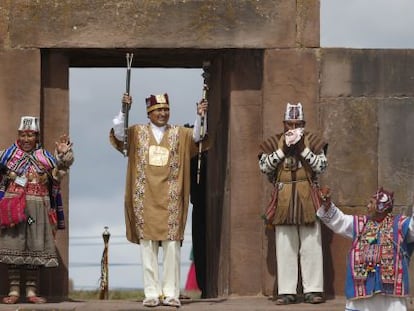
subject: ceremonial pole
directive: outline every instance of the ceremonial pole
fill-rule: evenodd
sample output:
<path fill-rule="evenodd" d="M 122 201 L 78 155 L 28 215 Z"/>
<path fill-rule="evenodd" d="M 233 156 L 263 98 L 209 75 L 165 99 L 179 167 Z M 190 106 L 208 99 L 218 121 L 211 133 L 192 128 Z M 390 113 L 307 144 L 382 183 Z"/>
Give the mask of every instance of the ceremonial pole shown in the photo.
<path fill-rule="evenodd" d="M 125 116 L 124 123 L 124 132 L 123 149 L 123 153 L 125 157 L 129 154 L 127 150 L 128 146 L 128 133 L 129 113 L 130 105 L 126 104 L 122 104 L 122 112 L 123 112 Z M 131 69 L 133 57 L 133 53 L 126 53 L 127 70 L 126 77 L 126 94 L 130 96 L 130 89 Z"/>
<path fill-rule="evenodd" d="M 201 165 L 202 151 L 202 140 L 204 139 L 205 133 L 205 124 L 207 116 L 207 114 L 203 112 L 201 116 L 200 141 L 199 139 L 198 145 L 199 149 L 198 152 L 197 173 L 197 184 L 201 183 L 200 182 Z M 203 62 L 203 75 L 202 73 L 203 81 L 202 102 L 208 102 L 208 92 L 209 88 L 208 86 L 209 74 L 208 70 L 210 65 L 210 61 L 207 61 Z"/>
<path fill-rule="evenodd" d="M 104 250 L 102 255 L 101 264 L 101 269 L 100 288 L 99 299 L 103 300 L 103 299 L 107 300 L 108 299 L 109 279 L 108 258 L 108 245 L 110 237 L 110 234 L 106 225 L 104 228 L 105 229 L 102 235 L 104 242 Z"/>

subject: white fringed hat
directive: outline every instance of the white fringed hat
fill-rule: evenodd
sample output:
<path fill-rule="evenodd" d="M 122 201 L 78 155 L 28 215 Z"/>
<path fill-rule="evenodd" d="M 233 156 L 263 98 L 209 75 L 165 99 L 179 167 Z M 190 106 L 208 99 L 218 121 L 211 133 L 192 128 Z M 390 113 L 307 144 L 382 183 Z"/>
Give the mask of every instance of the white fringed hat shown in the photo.
<path fill-rule="evenodd" d="M 304 117 L 303 108 L 301 103 L 293 104 L 287 103 L 286 109 L 284 117 L 284 121 L 290 121 L 295 120 L 300 121 L 304 121 Z"/>
<path fill-rule="evenodd" d="M 19 131 L 29 131 L 38 132 L 40 131 L 39 120 L 37 117 L 29 116 L 24 116 L 22 117 L 21 118 L 20 124 L 18 130 Z"/>

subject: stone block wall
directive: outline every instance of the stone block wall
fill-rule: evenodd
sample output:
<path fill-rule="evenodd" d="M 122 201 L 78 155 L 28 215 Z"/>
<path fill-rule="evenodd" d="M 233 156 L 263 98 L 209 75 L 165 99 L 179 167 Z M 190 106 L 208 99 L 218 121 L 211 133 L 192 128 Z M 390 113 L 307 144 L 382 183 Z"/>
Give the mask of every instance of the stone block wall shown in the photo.
<path fill-rule="evenodd" d="M 328 151 L 329 167 L 323 179 L 333 190 L 333 198 L 338 205 L 349 213 L 364 211 L 370 197 L 379 186 L 394 191 L 395 205 L 395 212 L 410 213 L 412 209 L 414 189 L 414 144 L 410 134 L 414 129 L 414 82 L 412 72 L 414 64 L 414 50 L 365 50 L 321 49 L 320 113 L 321 127 L 326 138 L 330 144 Z M 333 278 L 335 293 L 343 293 L 345 274 L 339 267 L 345 267 L 344 254 L 341 250 L 349 248 L 349 242 L 339 237 L 334 237 L 328 244 L 335 252 L 328 260 L 335 264 Z"/>

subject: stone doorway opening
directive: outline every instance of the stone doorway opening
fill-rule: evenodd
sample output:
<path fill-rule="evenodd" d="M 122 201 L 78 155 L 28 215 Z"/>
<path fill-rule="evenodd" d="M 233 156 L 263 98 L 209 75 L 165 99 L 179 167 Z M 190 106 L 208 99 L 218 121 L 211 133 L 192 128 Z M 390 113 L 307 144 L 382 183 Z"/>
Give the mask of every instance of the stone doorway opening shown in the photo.
<path fill-rule="evenodd" d="M 208 183 L 213 194 L 210 199 L 214 206 L 207 216 L 207 222 L 213 224 L 213 228 L 207 233 L 208 237 L 207 247 L 209 251 L 208 274 L 213 280 L 209 283 L 209 296 L 218 296 L 218 282 L 220 250 L 222 243 L 220 237 L 221 233 L 222 215 L 226 210 L 222 208 L 224 195 L 224 187 L 226 171 L 227 138 L 228 120 L 228 83 L 229 75 L 222 74 L 222 68 L 225 58 L 231 59 L 234 51 L 226 50 L 153 49 L 125 50 L 121 49 L 43 49 L 41 67 L 42 73 L 41 118 L 43 122 L 45 145 L 53 146 L 53 134 L 57 132 L 69 132 L 70 119 L 69 78 L 71 69 L 94 68 L 118 68 L 125 70 L 126 62 L 125 57 L 126 53 L 134 53 L 134 59 L 133 68 L 160 68 L 164 69 L 179 68 L 183 70 L 200 70 L 204 61 L 209 60 L 212 64 L 211 82 L 214 84 L 208 101 L 216 103 L 209 111 L 209 124 L 219 124 L 219 126 L 209 126 L 209 134 L 213 136 L 215 131 L 222 134 L 215 140 L 215 144 L 219 144 L 216 155 L 209 158 L 215 158 L 216 165 L 215 171 L 209 178 L 213 181 Z M 57 240 L 58 248 L 62 264 L 57 270 L 45 273 L 41 280 L 41 291 L 46 296 L 60 299 L 68 296 L 69 282 L 69 230 L 60 234 Z M 114 90 L 113 110 L 103 121 L 110 129 L 112 116 L 120 109 L 120 97 L 124 91 L 125 80 L 123 72 L 119 80 L 122 86 L 118 91 Z M 63 185 L 63 192 L 66 198 L 66 206 L 69 206 L 69 182 Z M 85 113 L 93 123 L 100 122 L 94 118 L 94 113 Z M 113 150 L 109 151 L 117 161 L 123 161 Z M 199 84 L 196 91 L 201 95 L 203 84 Z M 90 94 L 89 101 L 94 102 L 94 94 Z M 88 187 L 99 187 L 99 181 Z M 112 88 L 112 85 L 102 85 L 101 88 Z M 139 97 L 145 97 L 138 95 L 135 102 L 139 104 Z M 98 110 L 100 103 L 95 103 Z M 94 217 L 93 212 L 87 217 Z M 134 86 L 131 80 L 131 91 Z M 83 105 L 89 105 L 86 100 Z M 233 62 L 228 62 L 228 67 Z M 189 104 L 195 106 L 195 102 Z"/>
<path fill-rule="evenodd" d="M 69 217 L 69 271 L 70 287 L 79 290 L 95 290 L 99 288 L 100 264 L 103 247 L 102 232 L 107 225 L 111 235 L 109 243 L 110 289 L 133 289 L 142 288 L 140 247 L 125 240 L 125 229 L 123 203 L 125 180 L 126 159 L 109 144 L 108 135 L 112 119 L 119 111 L 121 107 L 120 100 L 126 84 L 126 68 L 69 68 L 70 136 L 75 145 L 76 163 L 71 170 L 69 199 L 70 203 Z M 131 85 L 130 94 L 134 98 L 129 118 L 129 124 L 146 124 L 148 120 L 145 110 L 145 98 L 152 94 L 168 93 L 171 105 L 170 124 L 184 125 L 186 123 L 193 124 L 196 113 L 195 104 L 201 97 L 203 81 L 201 68 L 132 68 L 131 73 Z M 185 239 L 183 243 L 181 261 L 181 286 L 183 289 L 190 264 L 190 254 L 192 246 L 191 228 L 192 224 L 191 210 L 189 210 Z"/>

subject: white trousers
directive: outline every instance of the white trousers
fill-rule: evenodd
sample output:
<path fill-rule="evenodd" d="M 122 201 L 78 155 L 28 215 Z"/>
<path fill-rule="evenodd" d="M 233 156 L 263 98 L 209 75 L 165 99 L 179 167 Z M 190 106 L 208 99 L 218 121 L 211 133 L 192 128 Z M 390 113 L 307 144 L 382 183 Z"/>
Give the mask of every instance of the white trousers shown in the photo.
<path fill-rule="evenodd" d="M 163 249 L 163 260 L 162 264 L 163 268 L 163 278 L 162 285 L 159 279 L 158 259 L 159 241 L 142 240 L 140 241 L 141 249 L 141 253 L 143 269 L 143 281 L 145 298 L 173 297 L 179 299 L 180 289 L 180 252 L 181 248 L 180 241 L 162 241 L 161 245 Z"/>
<path fill-rule="evenodd" d="M 279 295 L 286 294 L 296 294 L 298 281 L 298 268 L 299 270 L 298 255 L 299 255 L 302 279 L 303 293 L 318 292 L 323 292 L 323 261 L 321 237 L 321 231 L 320 222 L 316 221 L 314 225 L 304 225 L 300 226 L 292 225 L 279 225 L 275 226 L 276 253 L 277 263 L 277 267 L 278 291 Z"/>

